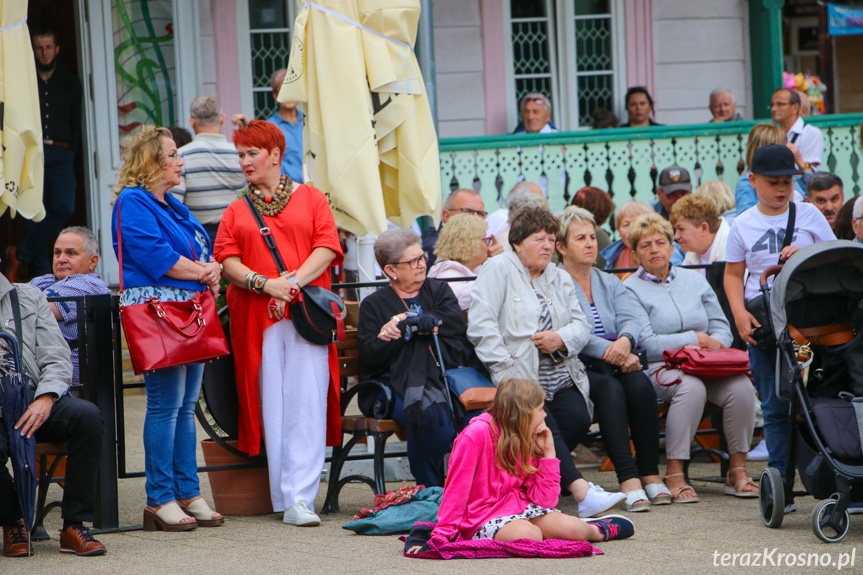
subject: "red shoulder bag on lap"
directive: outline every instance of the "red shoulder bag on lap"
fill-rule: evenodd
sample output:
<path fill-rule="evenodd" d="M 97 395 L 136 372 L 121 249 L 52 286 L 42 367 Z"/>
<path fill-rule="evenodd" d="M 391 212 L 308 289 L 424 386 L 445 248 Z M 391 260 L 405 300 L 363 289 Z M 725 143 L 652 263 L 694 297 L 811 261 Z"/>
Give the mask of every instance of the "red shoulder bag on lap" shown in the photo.
<path fill-rule="evenodd" d="M 655 374 L 658 384 L 665 386 L 680 384 L 681 380 L 679 377 L 667 382 L 661 381 L 659 375 L 662 370 L 678 369 L 686 374 L 696 376 L 706 381 L 722 379 L 730 376 L 748 373 L 750 369 L 748 353 L 739 349 L 729 348 L 709 350 L 701 349 L 682 348 L 675 350 L 667 350 L 663 352 L 664 365 L 658 368 Z"/>
<path fill-rule="evenodd" d="M 168 302 L 153 298 L 146 303 L 120 306 L 120 318 L 135 374 L 147 373 L 159 369 L 181 365 L 213 361 L 229 354 L 229 348 L 217 313 L 215 299 L 209 289 L 197 293 L 190 301 Z M 119 201 L 118 197 L 117 221 L 118 257 L 120 269 L 120 293 L 122 302 L 123 286 L 123 261 Z M 192 261 L 196 257 L 192 248 Z"/>

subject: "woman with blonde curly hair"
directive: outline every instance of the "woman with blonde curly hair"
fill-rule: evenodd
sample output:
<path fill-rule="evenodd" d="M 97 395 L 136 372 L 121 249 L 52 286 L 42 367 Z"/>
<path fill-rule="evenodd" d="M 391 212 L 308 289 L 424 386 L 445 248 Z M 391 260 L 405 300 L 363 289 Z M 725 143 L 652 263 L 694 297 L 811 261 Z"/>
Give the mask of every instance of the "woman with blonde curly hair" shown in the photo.
<path fill-rule="evenodd" d="M 221 271 L 219 263 L 211 261 L 212 248 L 205 230 L 192 213 L 168 192 L 179 183 L 183 161 L 168 129 L 144 125 L 127 143 L 123 153 L 123 164 L 119 170 L 112 219 L 112 231 L 115 253 L 122 256 L 123 290 L 121 294 L 123 305 L 138 304 L 155 297 L 163 301 L 185 301 L 208 289 L 218 295 Z M 224 518 L 209 507 L 200 494 L 197 470 L 194 412 L 201 386 L 203 363 L 163 368 L 143 375 L 148 396 L 144 432 L 147 505 L 143 518 L 144 530 L 185 531 L 199 527 L 214 527 L 224 523 Z M 118 254 L 118 235 L 122 232 L 122 254 Z"/>
<path fill-rule="evenodd" d="M 486 221 L 471 214 L 456 214 L 450 218 L 442 229 L 434 250 L 437 260 L 428 273 L 428 277 L 440 279 L 449 278 L 475 277 L 481 265 L 486 261 L 488 244 L 486 233 L 488 225 Z M 448 283 L 459 302 L 459 306 L 464 312 L 470 308 L 470 292 L 474 281 L 457 281 Z"/>

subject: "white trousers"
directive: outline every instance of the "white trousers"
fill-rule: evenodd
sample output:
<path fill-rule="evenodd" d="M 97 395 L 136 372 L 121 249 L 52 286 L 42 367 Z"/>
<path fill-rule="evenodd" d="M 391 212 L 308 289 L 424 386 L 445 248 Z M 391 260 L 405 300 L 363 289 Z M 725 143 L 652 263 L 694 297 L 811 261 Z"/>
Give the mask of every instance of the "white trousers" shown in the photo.
<path fill-rule="evenodd" d="M 303 499 L 313 509 L 321 478 L 325 457 L 327 397 L 329 384 L 328 347 L 310 344 L 298 334 L 290 320 L 282 320 L 267 328 L 263 335 L 262 360 L 259 373 L 260 396 L 263 431 L 267 454 L 271 497 L 274 511 L 281 512 Z"/>

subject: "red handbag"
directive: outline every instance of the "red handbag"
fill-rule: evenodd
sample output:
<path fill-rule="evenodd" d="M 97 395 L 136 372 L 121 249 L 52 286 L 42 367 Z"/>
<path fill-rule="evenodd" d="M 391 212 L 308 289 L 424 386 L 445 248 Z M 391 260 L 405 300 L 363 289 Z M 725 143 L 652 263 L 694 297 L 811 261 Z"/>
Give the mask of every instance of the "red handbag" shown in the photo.
<path fill-rule="evenodd" d="M 706 349 L 681 348 L 677 350 L 667 350 L 663 352 L 663 358 L 665 365 L 659 368 L 656 373 L 657 382 L 661 385 L 668 386 L 680 383 L 681 379 L 677 378 L 673 381 L 665 382 L 659 381 L 659 371 L 664 370 L 678 369 L 686 374 L 696 376 L 706 381 L 721 379 L 735 375 L 748 373 L 750 369 L 748 352 L 732 348 L 714 349 L 710 350 Z"/>
<path fill-rule="evenodd" d="M 229 348 L 217 312 L 214 297 L 209 290 L 196 293 L 195 297 L 187 301 L 169 302 L 153 298 L 146 303 L 120 306 L 120 320 L 128 346 L 134 372 L 138 374 L 175 366 L 213 361 L 229 354 Z M 120 269 L 120 293 L 122 302 L 123 284 L 122 242 L 121 235 L 119 201 L 118 197 L 117 220 L 118 257 Z"/>

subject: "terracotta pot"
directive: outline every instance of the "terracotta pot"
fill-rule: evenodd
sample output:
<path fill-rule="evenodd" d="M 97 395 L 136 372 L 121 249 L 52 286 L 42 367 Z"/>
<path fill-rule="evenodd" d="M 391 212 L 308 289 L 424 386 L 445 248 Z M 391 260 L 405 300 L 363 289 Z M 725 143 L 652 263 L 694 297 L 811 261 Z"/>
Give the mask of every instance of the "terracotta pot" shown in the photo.
<path fill-rule="evenodd" d="M 233 470 L 209 471 L 208 475 L 216 511 L 225 515 L 244 515 L 265 514 L 273 512 L 269 488 L 268 471 L 266 467 Z M 214 466 L 249 463 L 248 460 L 227 451 L 211 439 L 203 439 L 201 445 L 206 466 Z M 230 440 L 225 442 L 237 449 L 237 441 Z"/>

